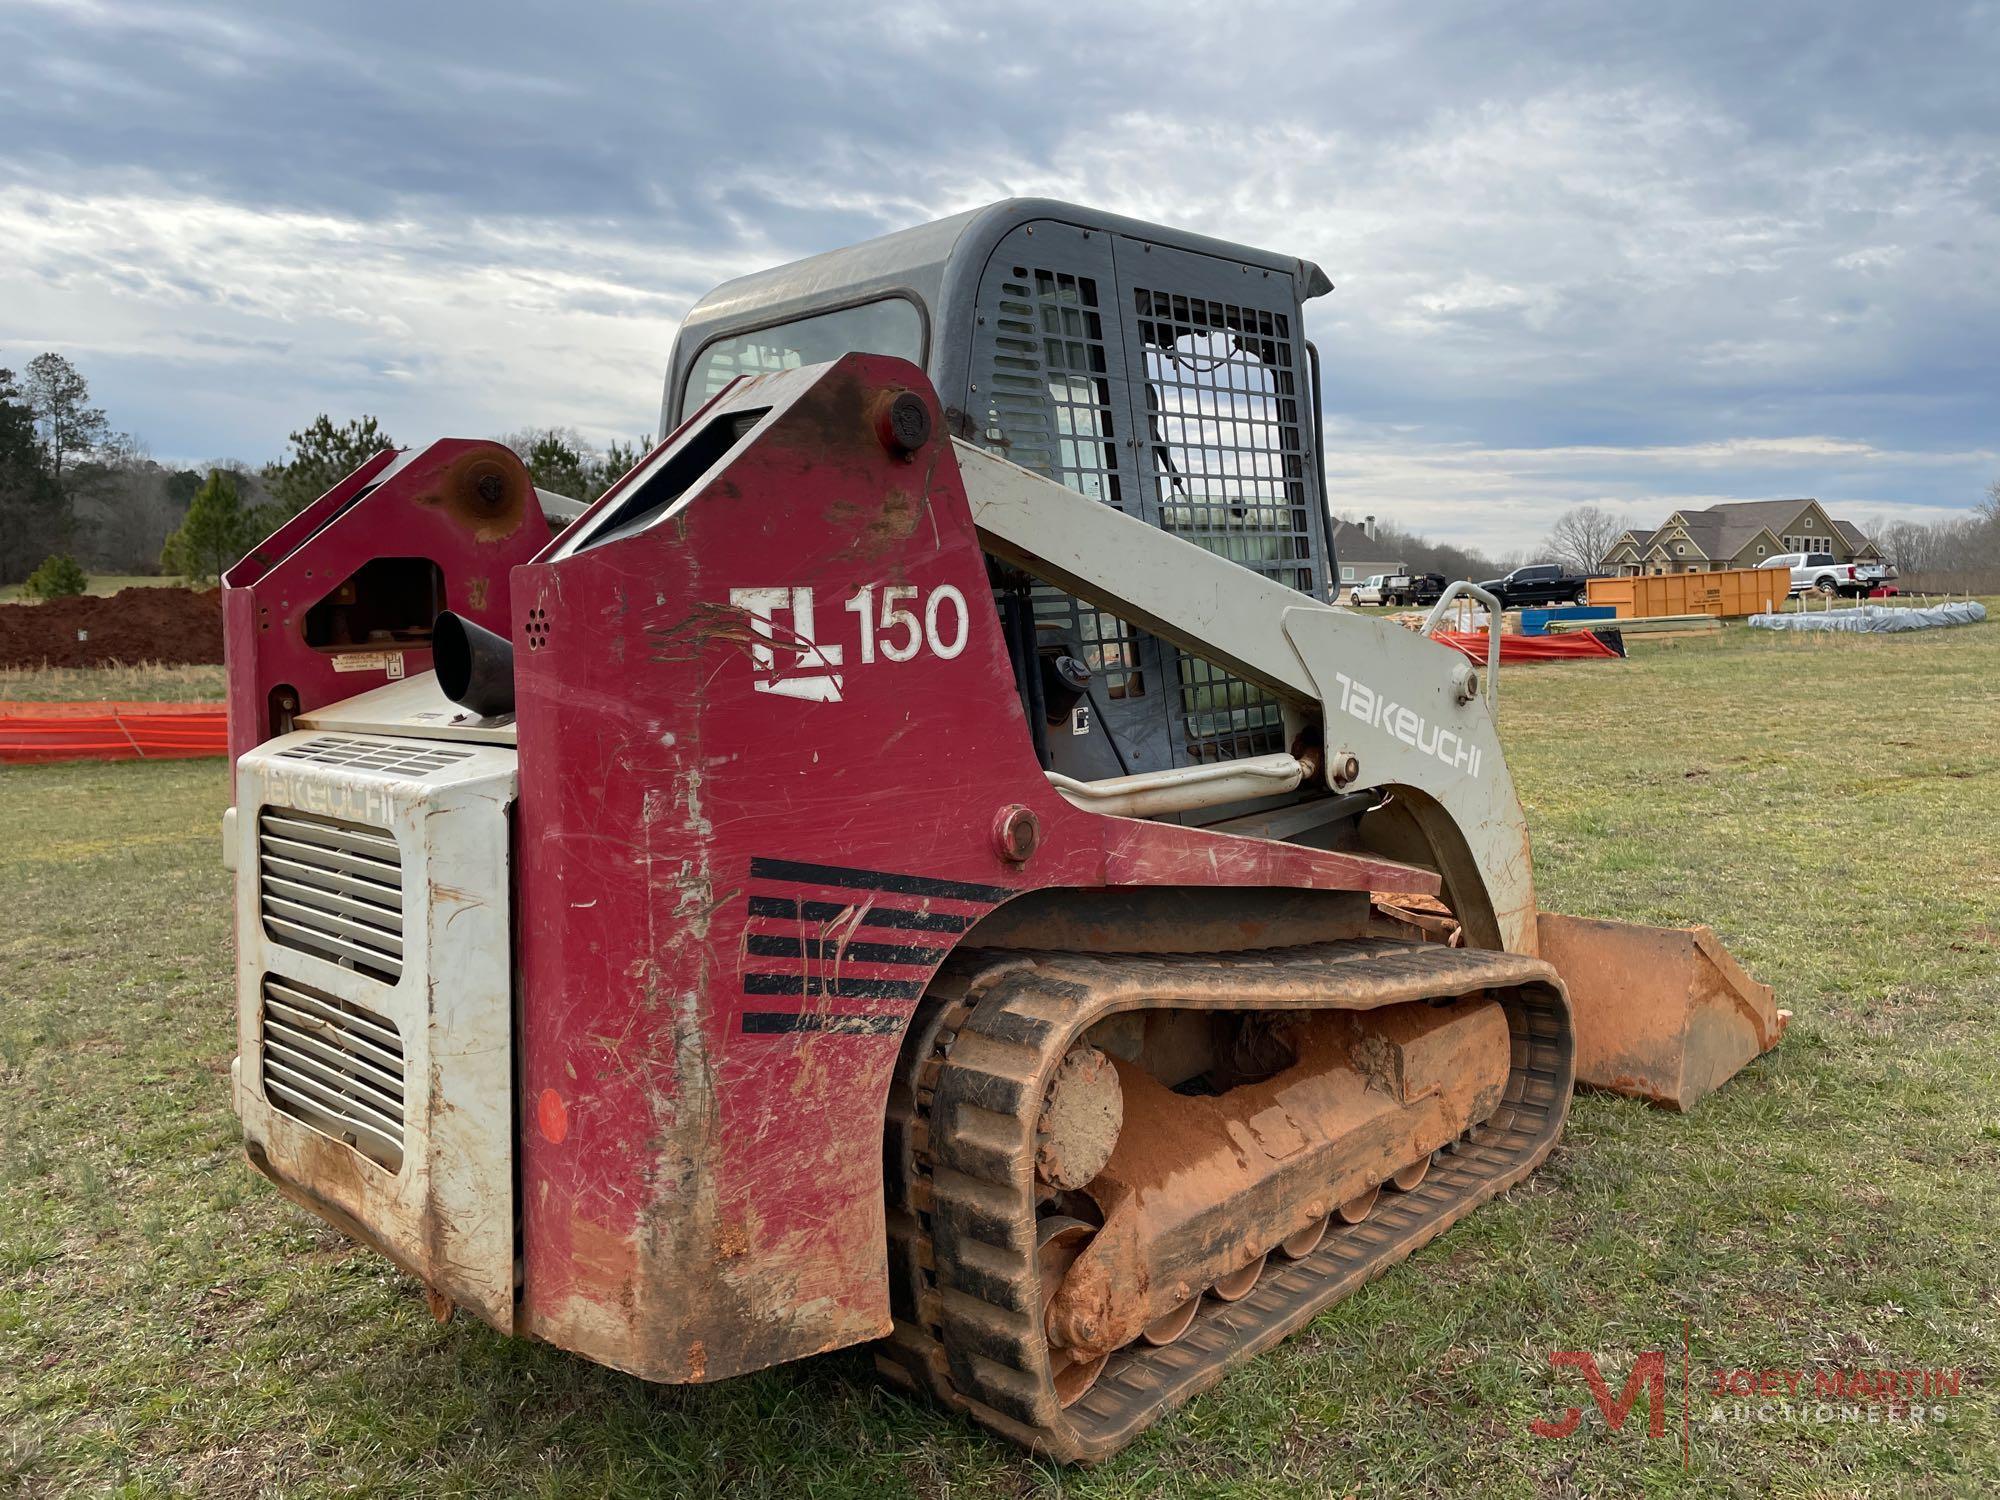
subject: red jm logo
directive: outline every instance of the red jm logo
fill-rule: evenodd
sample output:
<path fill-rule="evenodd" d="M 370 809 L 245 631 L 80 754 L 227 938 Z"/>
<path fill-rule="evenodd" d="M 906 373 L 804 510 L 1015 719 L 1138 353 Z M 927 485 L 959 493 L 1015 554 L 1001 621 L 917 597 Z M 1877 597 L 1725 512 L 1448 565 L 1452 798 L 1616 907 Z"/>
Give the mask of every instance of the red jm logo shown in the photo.
<path fill-rule="evenodd" d="M 1618 1399 L 1614 1400 L 1593 1353 L 1577 1351 L 1552 1351 L 1549 1356 L 1551 1370 L 1574 1369 L 1581 1372 L 1611 1432 L 1621 1431 L 1642 1388 L 1649 1390 L 1649 1435 L 1656 1438 L 1664 1436 L 1666 1415 L 1666 1359 L 1663 1351 L 1648 1351 L 1639 1355 Z M 1560 1419 L 1531 1421 L 1530 1430 L 1535 1436 L 1545 1438 L 1567 1438 L 1577 1430 L 1583 1414 L 1581 1409 L 1571 1405 Z"/>

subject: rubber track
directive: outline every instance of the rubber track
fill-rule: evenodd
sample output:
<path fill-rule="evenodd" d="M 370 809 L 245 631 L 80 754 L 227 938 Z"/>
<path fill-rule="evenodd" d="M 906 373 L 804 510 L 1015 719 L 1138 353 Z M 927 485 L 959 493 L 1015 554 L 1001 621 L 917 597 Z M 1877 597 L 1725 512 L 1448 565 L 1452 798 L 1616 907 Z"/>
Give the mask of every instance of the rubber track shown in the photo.
<path fill-rule="evenodd" d="M 879 1349 L 883 1373 L 1052 1458 L 1088 1462 L 1109 1456 L 1168 1411 L 1434 1238 L 1472 1208 L 1522 1179 L 1549 1153 L 1564 1123 L 1574 1075 L 1568 1000 L 1552 968 L 1525 956 L 1423 943 L 1361 940 L 1221 956 L 957 954 L 934 981 L 907 1036 L 891 1094 L 885 1156 L 894 1333 Z M 1251 1294 L 1233 1305 L 1206 1298 L 1188 1334 L 1164 1348 L 1136 1344 L 1114 1354 L 1097 1383 L 1072 1407 L 1060 1408 L 1050 1384 L 1034 1250 L 1033 1130 L 1047 1080 L 1073 1041 L 1105 1014 L 1157 1006 L 1210 1010 L 1355 1009 L 1485 991 L 1502 1004 L 1512 1033 L 1511 1068 L 1503 1102 L 1492 1119 L 1444 1149 L 1415 1191 L 1384 1194 L 1359 1226 L 1332 1221 L 1319 1250 L 1298 1261 L 1273 1260 Z"/>

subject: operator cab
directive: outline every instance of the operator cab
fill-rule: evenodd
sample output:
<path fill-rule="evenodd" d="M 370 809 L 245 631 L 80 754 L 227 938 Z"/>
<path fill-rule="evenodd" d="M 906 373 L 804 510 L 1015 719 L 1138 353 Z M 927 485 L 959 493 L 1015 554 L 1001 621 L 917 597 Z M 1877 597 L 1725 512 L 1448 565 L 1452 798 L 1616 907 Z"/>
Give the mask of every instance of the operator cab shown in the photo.
<path fill-rule="evenodd" d="M 853 351 L 897 355 L 927 371 L 956 435 L 1320 600 L 1335 570 L 1324 484 L 1317 353 L 1303 335 L 1302 302 L 1332 289 L 1316 264 L 1050 200 L 1014 199 L 735 280 L 703 297 L 680 326 L 668 368 L 660 431 L 670 433 L 734 378 L 828 361 Z M 1085 781 L 1286 751 L 1280 705 L 1265 692 L 1102 611 L 995 566 L 995 581 L 1043 765 Z"/>

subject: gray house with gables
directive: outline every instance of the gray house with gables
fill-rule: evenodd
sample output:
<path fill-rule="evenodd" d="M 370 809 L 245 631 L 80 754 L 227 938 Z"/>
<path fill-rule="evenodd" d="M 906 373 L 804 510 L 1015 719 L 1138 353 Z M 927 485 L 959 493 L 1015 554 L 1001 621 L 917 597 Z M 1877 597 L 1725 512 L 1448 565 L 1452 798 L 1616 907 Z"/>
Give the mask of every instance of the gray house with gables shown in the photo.
<path fill-rule="evenodd" d="M 1610 574 L 1637 575 L 1711 571 L 1762 566 L 1770 557 L 1786 552 L 1826 552 L 1840 562 L 1881 561 L 1881 553 L 1865 534 L 1851 522 L 1831 517 L 1815 498 L 1722 503 L 1705 508 L 1676 511 L 1656 530 L 1629 530 L 1620 536 L 1599 562 L 1599 571 Z"/>
<path fill-rule="evenodd" d="M 1404 571 L 1403 560 L 1375 537 L 1375 516 L 1368 516 L 1361 524 L 1337 518 L 1331 522 L 1331 542 L 1340 567 L 1333 592 L 1341 598 L 1355 584 L 1377 574 L 1392 574 Z"/>

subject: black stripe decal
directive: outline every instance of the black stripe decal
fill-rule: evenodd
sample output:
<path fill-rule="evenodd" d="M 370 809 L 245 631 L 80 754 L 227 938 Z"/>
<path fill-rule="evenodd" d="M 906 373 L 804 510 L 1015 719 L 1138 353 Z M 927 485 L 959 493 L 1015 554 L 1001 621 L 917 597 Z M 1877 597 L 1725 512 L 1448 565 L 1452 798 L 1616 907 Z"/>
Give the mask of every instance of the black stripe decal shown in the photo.
<path fill-rule="evenodd" d="M 1015 894 L 1014 889 L 896 873 L 874 871 L 755 857 L 751 858 L 750 877 L 799 883 L 874 889 L 908 895 L 996 904 Z"/>
<path fill-rule="evenodd" d="M 924 981 L 844 977 L 824 979 L 815 975 L 750 973 L 743 976 L 744 994 L 756 995 L 830 996 L 834 997 L 915 999 L 921 996 L 925 987 Z"/>
<path fill-rule="evenodd" d="M 788 898 L 754 895 L 748 898 L 748 914 L 755 916 L 822 923 L 851 918 L 854 912 L 861 909 L 860 925 L 906 930 L 960 934 L 970 928 L 977 919 L 966 915 L 912 911 L 899 908 L 872 907 L 864 909 L 839 903 L 795 900 Z"/>
<path fill-rule="evenodd" d="M 854 962 L 929 966 L 945 957 L 944 949 L 850 941 L 846 943 L 763 934 L 752 934 L 747 938 L 746 951 L 759 956 L 843 960 Z"/>
<path fill-rule="evenodd" d="M 900 1031 L 905 1024 L 903 1018 L 891 1015 L 829 1015 L 817 1012 L 790 1013 L 782 1012 L 745 1012 L 742 1018 L 742 1031 L 747 1034 L 780 1034 L 808 1032 L 877 1035 L 891 1035 Z"/>

